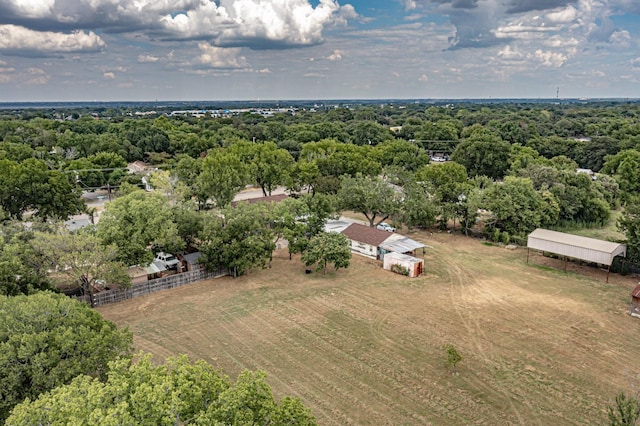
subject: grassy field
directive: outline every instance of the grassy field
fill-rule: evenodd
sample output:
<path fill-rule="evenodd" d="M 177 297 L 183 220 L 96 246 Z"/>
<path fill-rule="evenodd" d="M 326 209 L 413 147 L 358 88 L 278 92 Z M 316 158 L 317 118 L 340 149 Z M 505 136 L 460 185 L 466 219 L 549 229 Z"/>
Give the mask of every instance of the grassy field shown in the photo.
<path fill-rule="evenodd" d="M 640 365 L 640 320 L 628 316 L 629 294 L 637 279 L 612 274 L 609 283 L 605 283 L 606 271 L 569 264 L 568 272 L 562 272 L 562 262 L 533 254 L 526 266 L 526 248 L 512 251 L 456 235 L 420 232 L 410 236 L 428 243 L 424 277 L 411 279 L 382 270 L 378 263 L 354 255 L 351 268 L 327 274 L 304 274 L 304 266 L 296 259 L 289 261 L 286 252 L 277 253 L 272 269 L 255 271 L 238 279 L 224 278 L 203 282 L 100 308 L 105 317 L 134 331 L 136 348 L 152 353 L 160 360 L 177 352 L 204 359 L 233 378 L 244 369 L 264 369 L 277 396 L 294 395 L 303 399 L 323 425 L 369 424 L 436 424 L 521 425 L 602 424 L 606 422 L 605 408 L 618 391 L 640 384 L 635 366 Z M 447 365 L 442 345 L 452 343 L 464 358 L 455 377 Z"/>

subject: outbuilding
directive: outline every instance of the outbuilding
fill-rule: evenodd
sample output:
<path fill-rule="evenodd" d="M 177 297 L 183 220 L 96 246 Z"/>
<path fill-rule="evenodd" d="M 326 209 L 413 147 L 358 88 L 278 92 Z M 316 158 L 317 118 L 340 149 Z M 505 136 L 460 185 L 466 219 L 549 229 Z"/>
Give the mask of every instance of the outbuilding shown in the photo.
<path fill-rule="evenodd" d="M 565 261 L 565 271 L 566 267 L 567 258 L 572 258 L 607 266 L 607 283 L 609 278 L 610 267 L 613 261 L 616 256 L 626 256 L 626 245 L 607 241 L 580 236 L 539 228 L 528 235 L 527 248 L 527 264 L 529 259 L 529 250 L 534 249 L 555 254 L 564 257 Z"/>
<path fill-rule="evenodd" d="M 640 282 L 634 289 L 631 294 L 631 303 L 629 311 L 630 315 L 636 317 L 640 318 Z"/>
<path fill-rule="evenodd" d="M 409 277 L 418 277 L 423 273 L 424 265 L 424 261 L 425 260 L 401 253 L 390 252 L 384 256 L 383 264 L 383 268 Z"/>

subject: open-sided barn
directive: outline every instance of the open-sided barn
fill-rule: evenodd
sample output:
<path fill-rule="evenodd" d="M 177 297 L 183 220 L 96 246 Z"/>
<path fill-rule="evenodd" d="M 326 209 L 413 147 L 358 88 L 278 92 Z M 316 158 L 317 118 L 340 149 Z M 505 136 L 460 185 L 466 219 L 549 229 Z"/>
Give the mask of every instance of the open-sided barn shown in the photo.
<path fill-rule="evenodd" d="M 607 281 L 611 264 L 616 256 L 626 256 L 626 245 L 617 243 L 549 230 L 540 228 L 529 234 L 527 244 L 528 249 L 534 249 L 555 254 L 565 258 L 565 262 L 568 257 L 608 266 Z M 529 251 L 527 257 L 527 263 L 529 256 Z"/>

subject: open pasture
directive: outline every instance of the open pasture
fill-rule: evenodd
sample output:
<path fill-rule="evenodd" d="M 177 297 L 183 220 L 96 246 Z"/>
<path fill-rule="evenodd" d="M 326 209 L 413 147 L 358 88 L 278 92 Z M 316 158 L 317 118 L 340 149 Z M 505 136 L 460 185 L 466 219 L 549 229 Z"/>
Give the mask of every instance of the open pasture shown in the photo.
<path fill-rule="evenodd" d="M 379 263 L 354 255 L 350 269 L 307 275 L 298 259 L 289 261 L 286 251 L 277 252 L 271 269 L 254 271 L 237 279 L 226 277 L 149 295 L 100 308 L 103 316 L 134 331 L 136 348 L 162 358 L 179 353 L 206 360 L 233 378 L 243 369 L 266 370 L 275 395 L 298 395 L 324 425 L 367 424 L 520 424 L 524 425 L 603 424 L 606 420 L 605 407 L 618 392 L 640 384 L 637 368 L 640 363 L 640 320 L 628 316 L 629 294 L 638 279 L 612 274 L 607 285 L 604 271 L 570 264 L 565 274 L 561 262 L 532 253 L 530 265 L 525 265 L 526 249 L 511 251 L 457 235 L 417 232 L 409 235 L 430 245 L 425 258 L 425 275 L 414 280 L 383 270 Z M 452 343 L 463 357 L 455 377 L 446 363 L 443 344 Z"/>

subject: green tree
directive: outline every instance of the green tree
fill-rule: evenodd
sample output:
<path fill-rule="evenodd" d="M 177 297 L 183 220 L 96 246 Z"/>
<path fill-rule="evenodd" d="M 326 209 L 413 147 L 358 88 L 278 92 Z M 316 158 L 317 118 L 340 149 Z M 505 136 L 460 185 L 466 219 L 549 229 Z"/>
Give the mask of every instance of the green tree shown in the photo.
<path fill-rule="evenodd" d="M 202 161 L 200 173 L 196 179 L 195 185 L 197 189 L 198 194 L 212 200 L 217 208 L 221 208 L 226 206 L 231 203 L 238 192 L 243 189 L 248 182 L 249 172 L 249 167 L 241 161 L 239 157 L 231 152 L 227 152 L 220 149 L 209 150 L 206 158 Z"/>
<path fill-rule="evenodd" d="M 456 373 L 457 375 L 456 366 L 463 358 L 452 344 L 446 344 L 444 347 L 445 352 L 447 361 L 448 364 L 453 367 L 454 376 Z"/>
<path fill-rule="evenodd" d="M 219 215 L 211 216 L 206 222 L 200 239 L 201 243 L 200 250 L 202 254 L 201 260 L 209 270 L 226 269 L 231 271 L 234 277 L 243 274 L 250 269 L 256 267 L 265 267 L 270 259 L 275 248 L 274 233 L 270 226 L 270 219 L 265 203 L 238 203 L 237 207 L 226 207 Z"/>
<path fill-rule="evenodd" d="M 512 235 L 523 235 L 544 224 L 550 218 L 544 218 L 542 213 L 545 209 L 545 201 L 540 194 L 536 192 L 530 179 L 507 176 L 504 181 L 495 184 L 486 191 L 483 203 L 484 207 L 491 212 L 491 218 L 487 222 L 487 228 L 492 231 L 497 228 L 507 232 Z"/>
<path fill-rule="evenodd" d="M 615 398 L 614 405 L 607 405 L 607 413 L 610 426 L 633 426 L 637 425 L 640 419 L 640 402 L 636 396 L 627 396 L 624 392 L 620 392 Z"/>
<path fill-rule="evenodd" d="M 322 232 L 311 238 L 306 249 L 303 253 L 301 259 L 307 267 L 316 264 L 316 271 L 323 270 L 326 275 L 327 264 L 333 264 L 335 269 L 346 268 L 350 265 L 351 253 L 349 239 L 343 234 Z"/>
<path fill-rule="evenodd" d="M 605 157 L 605 163 L 602 169 L 602 172 L 616 177 L 620 186 L 620 190 L 629 196 L 640 192 L 640 151 L 633 149 L 620 151 L 617 155 Z"/>
<path fill-rule="evenodd" d="M 0 209 L 0 294 L 7 296 L 14 296 L 20 294 L 31 294 L 37 291 L 51 289 L 51 285 L 48 279 L 46 271 L 40 268 L 40 260 L 38 255 L 33 249 L 30 242 L 33 237 L 33 232 L 26 230 L 19 222 L 2 222 L 2 213 Z"/>
<path fill-rule="evenodd" d="M 135 363 L 125 358 L 112 362 L 107 380 L 103 382 L 87 376 L 79 376 L 70 383 L 56 388 L 32 401 L 28 400 L 16 407 L 7 422 L 8 425 L 55 424 L 103 424 L 107 425 L 124 424 L 174 425 L 179 424 L 214 425 L 292 425 L 311 426 L 316 424 L 314 417 L 299 399 L 287 397 L 276 403 L 263 372 L 242 372 L 234 384 L 203 361 L 191 362 L 185 355 L 168 358 L 165 364 L 156 366 L 148 355 L 144 355 Z"/>
<path fill-rule="evenodd" d="M 158 251 L 174 253 L 183 249 L 184 245 L 178 234 L 177 226 L 173 221 L 173 214 L 171 208 L 163 196 L 154 192 L 150 193 L 140 190 L 136 190 L 128 194 L 118 198 L 107 205 L 97 226 L 97 235 L 104 245 L 115 245 L 118 250 L 118 260 L 128 265 L 147 264 L 153 259 L 153 253 L 148 249 L 151 247 Z"/>
<path fill-rule="evenodd" d="M 118 255 L 116 246 L 104 246 L 96 236 L 88 232 L 71 233 L 65 228 L 60 228 L 52 233 L 39 232 L 35 234 L 32 244 L 42 263 L 41 269 L 51 271 L 51 280 L 57 283 L 59 287 L 70 288 L 80 287 L 86 295 L 92 295 L 97 281 L 102 280 L 108 285 L 116 285 L 124 288 L 131 285 L 131 279 L 127 272 L 127 267 L 121 262 L 117 261 Z"/>
<path fill-rule="evenodd" d="M 457 146 L 451 156 L 451 160 L 464 165 L 468 173 L 471 177 L 483 175 L 495 179 L 502 178 L 505 174 L 509 166 L 510 145 L 499 137 L 488 133 L 474 133 Z"/>
<path fill-rule="evenodd" d="M 26 398 L 35 399 L 41 394 L 69 382 L 78 375 L 83 374 L 106 380 L 109 362 L 120 356 L 130 356 L 132 348 L 132 334 L 126 330 L 118 330 L 114 324 L 103 319 L 101 315 L 86 305 L 65 296 L 46 292 L 41 292 L 29 296 L 21 295 L 12 297 L 0 296 L 0 421 L 5 420 L 12 408 Z"/>
<path fill-rule="evenodd" d="M 618 229 L 625 234 L 626 238 L 627 252 L 627 259 L 633 263 L 640 264 L 640 200 L 626 205 L 622 215 L 618 220 L 617 225 Z"/>
<path fill-rule="evenodd" d="M 347 176 L 343 177 L 338 197 L 343 210 L 350 210 L 364 214 L 368 221 L 370 226 L 374 227 L 396 213 L 400 212 L 402 194 L 398 192 L 382 178 L 377 177 L 364 176 L 359 174 L 355 177 L 351 177 Z"/>
<path fill-rule="evenodd" d="M 425 185 L 421 183 L 409 182 L 403 188 L 404 193 L 403 214 L 403 222 L 410 228 L 417 227 L 426 228 L 431 226 L 436 222 L 437 208 Z"/>
<path fill-rule="evenodd" d="M 85 209 L 80 196 L 80 192 L 72 183 L 73 176 L 57 170 L 50 170 L 44 161 L 33 159 L 28 159 L 20 163 L 7 160 L 0 160 L 0 206 L 10 218 L 21 219 L 23 214 L 29 210 L 33 210 L 35 216 L 44 219 L 53 218 L 66 220 L 70 215 L 76 214 Z"/>

